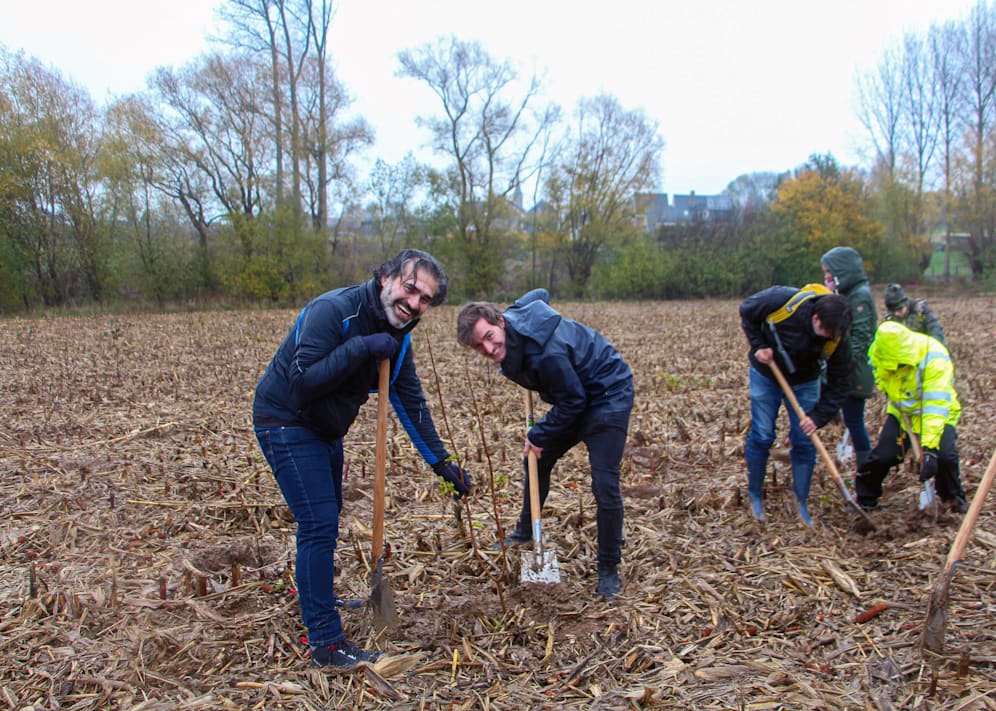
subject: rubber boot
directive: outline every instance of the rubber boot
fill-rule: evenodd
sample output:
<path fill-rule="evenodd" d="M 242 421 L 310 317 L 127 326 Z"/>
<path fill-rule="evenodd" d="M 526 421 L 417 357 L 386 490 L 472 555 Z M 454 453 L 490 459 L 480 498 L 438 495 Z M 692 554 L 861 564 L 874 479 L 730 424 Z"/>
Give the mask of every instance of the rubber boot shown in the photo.
<path fill-rule="evenodd" d="M 793 465 L 793 490 L 797 503 L 799 516 L 805 525 L 810 527 L 813 525 L 812 520 L 808 511 L 808 498 L 814 466 L 812 465 Z"/>
<path fill-rule="evenodd" d="M 621 590 L 622 582 L 616 565 L 599 564 L 598 569 L 598 584 L 596 594 L 598 596 L 603 596 L 607 602 L 612 601 L 618 594 Z"/>
<path fill-rule="evenodd" d="M 798 511 L 799 515 L 804 524 L 808 527 L 812 527 L 813 523 L 810 515 L 808 511 L 808 506 L 806 502 L 797 499 Z"/>
<path fill-rule="evenodd" d="M 753 460 L 747 459 L 748 477 L 748 495 L 751 505 L 752 513 L 756 520 L 763 523 L 765 519 L 763 500 L 763 484 L 765 477 L 767 460 Z"/>
<path fill-rule="evenodd" d="M 856 468 L 858 471 L 867 459 L 870 453 L 870 450 L 855 450 L 855 460 Z"/>

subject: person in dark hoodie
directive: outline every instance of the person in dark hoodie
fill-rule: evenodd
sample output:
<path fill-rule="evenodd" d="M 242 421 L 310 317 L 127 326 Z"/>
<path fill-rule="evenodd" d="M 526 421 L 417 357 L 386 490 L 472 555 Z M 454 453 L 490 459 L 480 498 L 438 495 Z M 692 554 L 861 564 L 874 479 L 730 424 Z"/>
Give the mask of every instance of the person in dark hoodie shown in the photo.
<path fill-rule="evenodd" d="M 391 359 L 390 401 L 417 450 L 439 477 L 453 486 L 458 498 L 471 490 L 470 475 L 452 462 L 435 429 L 413 361 L 410 332 L 429 307 L 443 303 L 448 289 L 445 271 L 430 254 L 407 248 L 373 271 L 373 278 L 362 284 L 330 291 L 314 299 L 302 310 L 257 385 L 253 407 L 253 423 L 259 445 L 296 520 L 296 579 L 302 619 L 307 628 L 313 666 L 347 669 L 378 659 L 379 651 L 358 649 L 344 634 L 333 589 L 334 561 L 342 499 L 343 439 L 370 392 L 377 390 L 379 361 Z"/>
<path fill-rule="evenodd" d="M 528 432 L 524 447 L 524 471 L 530 449 L 537 454 L 541 508 L 550 490 L 551 472 L 559 458 L 580 442 L 586 443 L 591 470 L 591 486 L 595 498 L 598 545 L 598 582 L 596 594 L 611 600 L 621 591 L 622 582 L 618 572 L 621 554 L 624 509 L 620 483 L 620 469 L 634 397 L 631 369 L 613 345 L 600 333 L 551 309 L 547 290 L 536 289 L 523 296 L 502 313 L 494 303 L 474 302 L 463 305 L 457 317 L 457 340 L 500 366 L 503 376 L 529 390 L 538 391 L 542 400 L 553 406 Z M 524 545 L 533 541 L 528 481 L 524 476 L 524 500 L 519 520 L 513 532 L 505 540 L 506 545 Z"/>
<path fill-rule="evenodd" d="M 749 343 L 749 384 L 751 407 L 751 425 L 744 444 L 748 479 L 748 494 L 754 517 L 759 521 L 764 522 L 763 487 L 770 450 L 775 438 L 778 411 L 786 397 L 769 365 L 774 361 L 782 372 L 806 416 L 800 420 L 792 407 L 787 407 L 789 418 L 790 459 L 793 477 L 793 490 L 801 519 L 808 526 L 812 525 L 807 503 L 817 449 L 809 437 L 834 417 L 848 391 L 850 305 L 846 298 L 838 294 L 817 295 L 798 304 L 790 316 L 773 327 L 767 318 L 781 309 L 800 290 L 786 286 L 774 286 L 747 297 L 740 305 L 741 325 Z M 822 363 L 826 363 L 826 385 L 821 387 Z"/>
<path fill-rule="evenodd" d="M 851 307 L 850 350 L 850 390 L 841 407 L 844 423 L 850 435 L 854 449 L 856 465 L 859 469 L 869 454 L 872 447 L 865 423 L 865 408 L 867 400 L 874 394 L 875 381 L 868 355 L 868 350 L 874 336 L 878 321 L 874 300 L 860 254 L 851 247 L 841 246 L 827 251 L 821 258 L 825 285 L 832 290 L 847 297 Z"/>

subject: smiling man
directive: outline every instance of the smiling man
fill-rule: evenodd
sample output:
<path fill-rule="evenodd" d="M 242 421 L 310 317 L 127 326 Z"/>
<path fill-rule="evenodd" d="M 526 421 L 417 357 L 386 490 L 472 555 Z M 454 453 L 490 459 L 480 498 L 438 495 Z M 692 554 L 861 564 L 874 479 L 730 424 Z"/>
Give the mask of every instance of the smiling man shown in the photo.
<path fill-rule="evenodd" d="M 523 468 L 526 473 L 529 450 L 537 454 L 541 508 L 549 492 L 552 468 L 565 453 L 580 442 L 586 443 L 591 469 L 591 487 L 595 498 L 598 542 L 598 582 L 596 594 L 611 600 L 621 591 L 622 583 L 617 570 L 621 559 L 623 504 L 620 483 L 620 468 L 633 402 L 632 372 L 624 359 L 601 333 L 563 316 L 548 305 L 549 295 L 544 289 L 534 289 L 503 312 L 489 302 L 469 302 L 458 313 L 457 341 L 501 366 L 502 375 L 521 386 L 538 392 L 542 400 L 553 405 L 546 415 L 528 431 L 524 446 Z M 523 476 L 524 499 L 518 525 L 505 541 L 506 545 L 523 545 L 533 541 L 527 475 Z"/>
<path fill-rule="evenodd" d="M 307 628 L 313 665 L 344 669 L 377 659 L 379 652 L 361 650 L 345 639 L 333 590 L 334 560 L 342 498 L 343 438 L 378 381 L 378 363 L 386 358 L 392 361 L 389 399 L 417 450 L 440 478 L 454 486 L 458 497 L 470 492 L 470 476 L 450 461 L 426 405 L 410 348 L 410 333 L 426 310 L 445 301 L 448 278 L 434 257 L 417 250 L 405 250 L 375 270 L 372 279 L 362 284 L 330 291 L 314 299 L 301 312 L 257 385 L 253 409 L 253 422 L 259 445 L 297 522 L 296 575 L 302 618 Z"/>

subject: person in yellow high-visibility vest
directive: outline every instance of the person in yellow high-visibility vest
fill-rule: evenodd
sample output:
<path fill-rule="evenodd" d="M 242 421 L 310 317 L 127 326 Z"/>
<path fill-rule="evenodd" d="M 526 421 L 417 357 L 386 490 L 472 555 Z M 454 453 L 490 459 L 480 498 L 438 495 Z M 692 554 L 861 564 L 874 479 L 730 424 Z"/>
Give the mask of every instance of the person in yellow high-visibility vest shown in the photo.
<path fill-rule="evenodd" d="M 885 321 L 878 328 L 868 352 L 877 386 L 889 399 L 887 414 L 875 446 L 858 471 L 856 490 L 859 504 L 866 509 L 876 509 L 883 492 L 882 485 L 891 468 L 901 463 L 910 444 L 909 433 L 905 431 L 902 415 L 906 415 L 913 432 L 919 439 L 923 453 L 919 471 L 921 482 L 934 478 L 937 492 L 942 502 L 953 510 L 963 513 L 968 509 L 961 481 L 956 427 L 962 410 L 953 383 L 953 366 L 947 348 L 934 338 L 914 331 L 896 321 Z"/>

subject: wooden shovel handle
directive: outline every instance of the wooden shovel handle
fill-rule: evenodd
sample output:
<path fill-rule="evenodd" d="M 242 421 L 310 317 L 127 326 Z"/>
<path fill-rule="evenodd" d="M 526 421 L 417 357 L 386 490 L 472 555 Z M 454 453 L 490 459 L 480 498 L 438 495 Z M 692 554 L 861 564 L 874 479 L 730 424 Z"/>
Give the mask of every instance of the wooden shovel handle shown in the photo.
<path fill-rule="evenodd" d="M 541 511 L 538 472 L 538 461 L 535 452 L 530 450 L 527 456 L 528 464 L 528 480 L 530 499 L 530 512 L 533 529 L 536 530 L 536 522 L 541 521 Z M 528 430 L 532 425 L 534 421 L 532 392 L 526 388 L 524 392 L 524 402 L 526 414 L 527 434 L 528 440 Z"/>
<path fill-rule="evenodd" d="M 994 450 L 986 471 L 976 491 L 969 509 L 965 515 L 962 524 L 949 552 L 945 565 L 945 570 L 949 571 L 956 562 L 960 559 L 996 475 L 996 450 Z"/>
<path fill-rule="evenodd" d="M 916 461 L 922 464 L 923 462 L 923 454 L 918 437 L 912 428 L 911 422 L 908 416 L 904 411 L 899 411 L 902 418 L 903 424 L 910 439 Z"/>
<path fill-rule="evenodd" d="M 379 365 L 377 420 L 373 509 L 372 554 L 371 564 L 376 566 L 383 552 L 384 524 L 386 488 L 387 415 L 388 411 L 390 364 L 389 359 L 383 359 Z"/>
<path fill-rule="evenodd" d="M 804 419 L 806 415 L 799 403 L 791 387 L 787 382 L 777 364 L 773 361 L 768 365 L 774 374 L 786 397 L 800 420 Z M 836 483 L 844 489 L 843 480 L 832 459 L 816 432 L 808 436 L 816 447 Z"/>

